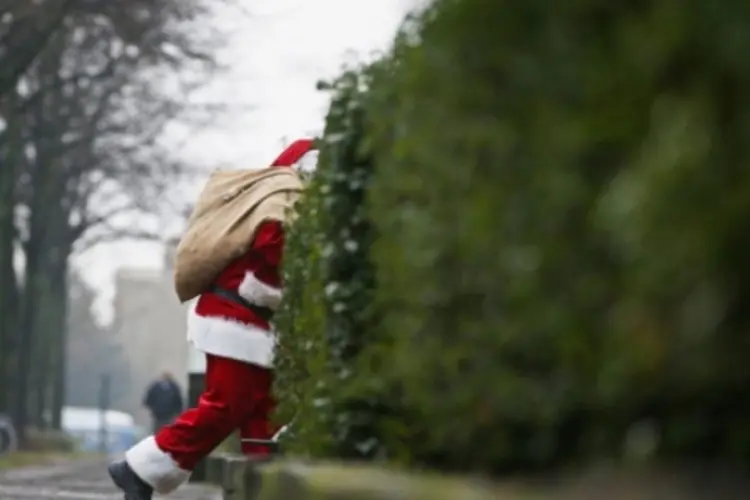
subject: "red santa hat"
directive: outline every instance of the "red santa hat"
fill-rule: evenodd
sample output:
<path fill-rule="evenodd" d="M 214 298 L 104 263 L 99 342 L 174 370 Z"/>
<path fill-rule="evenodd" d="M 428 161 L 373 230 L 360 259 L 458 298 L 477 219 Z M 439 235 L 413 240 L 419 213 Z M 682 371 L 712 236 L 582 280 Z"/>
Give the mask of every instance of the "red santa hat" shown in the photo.
<path fill-rule="evenodd" d="M 289 167 L 293 166 L 301 160 L 308 153 L 316 149 L 312 139 L 300 139 L 295 141 L 290 145 L 276 158 L 272 164 L 272 166 L 285 167 Z"/>

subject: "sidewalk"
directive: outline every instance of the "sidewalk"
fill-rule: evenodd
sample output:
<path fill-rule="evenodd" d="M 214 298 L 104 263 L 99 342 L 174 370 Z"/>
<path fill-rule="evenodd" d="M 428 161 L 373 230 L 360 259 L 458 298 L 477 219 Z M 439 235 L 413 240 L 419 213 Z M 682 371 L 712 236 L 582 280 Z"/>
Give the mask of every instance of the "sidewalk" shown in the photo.
<path fill-rule="evenodd" d="M 97 457 L 92 459 L 84 459 L 69 463 L 58 463 L 49 465 L 8 470 L 0 472 L 0 500 L 122 500 L 123 496 L 112 484 L 106 472 L 107 459 Z M 169 496 L 171 500 L 221 500 L 221 495 L 217 489 L 206 486 L 188 484 L 181 490 Z"/>

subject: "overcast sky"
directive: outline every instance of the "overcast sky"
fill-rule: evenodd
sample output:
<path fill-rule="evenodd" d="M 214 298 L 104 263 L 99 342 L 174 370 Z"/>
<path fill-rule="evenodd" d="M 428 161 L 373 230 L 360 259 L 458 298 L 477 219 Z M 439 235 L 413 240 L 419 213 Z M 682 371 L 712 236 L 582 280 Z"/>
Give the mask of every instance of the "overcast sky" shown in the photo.
<path fill-rule="evenodd" d="M 241 0 L 241 12 L 235 7 L 224 8 L 217 13 L 216 25 L 229 34 L 230 42 L 220 58 L 232 68 L 227 74 L 219 76 L 208 92 L 209 98 L 237 104 L 243 110 L 223 118 L 220 123 L 193 136 L 182 153 L 205 166 L 207 175 L 216 166 L 252 167 L 266 164 L 279 152 L 282 141 L 308 135 L 321 130 L 327 99 L 326 95 L 315 90 L 317 80 L 336 75 L 343 62 L 356 58 L 369 59 L 374 52 L 387 48 L 403 17 L 414 4 L 415 0 L 317 0 L 313 2 L 302 0 Z M 162 250 L 158 244 L 125 242 L 100 246 L 74 258 L 73 264 L 99 293 L 96 312 L 103 322 L 111 321 L 114 274 L 119 267 L 157 269 L 161 266 Z"/>

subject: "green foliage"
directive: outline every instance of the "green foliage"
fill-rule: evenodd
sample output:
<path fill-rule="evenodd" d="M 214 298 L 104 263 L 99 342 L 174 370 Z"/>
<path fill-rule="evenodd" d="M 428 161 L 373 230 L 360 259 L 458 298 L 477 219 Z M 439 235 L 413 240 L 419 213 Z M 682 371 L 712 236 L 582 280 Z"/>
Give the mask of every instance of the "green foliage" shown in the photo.
<path fill-rule="evenodd" d="M 330 85 L 333 98 L 321 147 L 318 167 L 299 209 L 299 221 L 290 228 L 284 278 L 288 292 L 276 324 L 283 335 L 277 387 L 282 401 L 279 416 L 283 423 L 296 416 L 293 441 L 305 450 L 342 457 L 373 457 L 379 452 L 376 424 L 381 411 L 380 398 L 367 396 L 367 378 L 359 376 L 359 358 L 363 347 L 373 340 L 370 335 L 377 318 L 371 306 L 374 274 L 368 256 L 373 236 L 370 222 L 365 213 L 364 193 L 372 172 L 372 159 L 363 147 L 363 110 L 360 102 L 367 77 L 366 71 L 350 70 Z"/>
<path fill-rule="evenodd" d="M 364 129 L 333 120 L 342 101 L 333 99 L 325 138 L 352 138 L 372 151 L 367 213 L 378 232 L 369 257 L 362 255 L 348 268 L 322 251 L 354 213 L 351 196 L 323 203 L 326 181 L 335 172 L 349 180 L 357 159 L 343 155 L 321 161 L 314 222 L 301 215 L 299 228 L 318 223 L 316 252 L 292 242 L 287 266 L 314 264 L 315 282 L 289 281 L 294 294 L 309 288 L 308 302 L 286 302 L 286 327 L 295 332 L 314 316 L 312 363 L 320 361 L 327 385 L 326 406 L 309 413 L 338 429 L 340 412 L 355 391 L 391 402 L 390 410 L 359 413 L 384 454 L 416 464 L 491 472 L 548 466 L 596 458 L 703 456 L 750 461 L 750 404 L 743 391 L 749 386 L 750 264 L 745 255 L 750 243 L 745 223 L 750 216 L 750 98 L 746 90 L 750 84 L 750 6 L 742 2 L 574 2 L 438 0 L 405 25 L 390 54 L 367 70 L 367 85 L 357 91 L 365 113 Z M 336 283 L 357 287 L 357 317 L 340 316 L 324 292 L 329 274 L 341 269 Z M 343 385 L 338 377 L 347 368 L 360 377 Z M 372 263 L 376 279 L 356 277 Z M 356 357 L 341 355 L 352 342 Z"/>
<path fill-rule="evenodd" d="M 71 452 L 77 450 L 77 442 L 70 436 L 62 431 L 46 429 L 41 429 L 29 428 L 27 431 L 26 440 L 24 444 L 24 451 L 33 452 Z"/>
<path fill-rule="evenodd" d="M 385 329 L 393 334 L 391 374 L 405 385 L 407 405 L 420 409 L 432 442 L 413 451 L 440 452 L 447 466 L 497 470 L 601 455 L 620 456 L 651 428 L 657 453 L 700 453 L 750 459 L 748 435 L 738 424 L 750 415 L 738 398 L 749 381 L 746 313 L 740 312 L 748 266 L 739 256 L 748 243 L 739 223 L 750 215 L 750 174 L 746 168 L 750 127 L 741 91 L 750 81 L 750 65 L 738 56 L 750 47 L 750 39 L 738 35 L 750 26 L 741 3 L 719 9 L 699 2 L 601 3 L 438 1 L 420 20 L 418 44 L 399 49 L 396 67 L 372 83 L 372 113 L 378 167 L 371 195 L 373 216 L 381 235 L 374 253 Z"/>
<path fill-rule="evenodd" d="M 276 364 L 275 392 L 279 401 L 276 418 L 280 425 L 295 420 L 293 441 L 285 445 L 298 453 L 322 454 L 329 442 L 327 412 L 316 410 L 319 402 L 326 402 L 328 398 L 327 352 L 324 343 L 325 310 L 322 301 L 325 288 L 322 251 L 325 241 L 320 230 L 321 224 L 323 187 L 320 176 L 314 176 L 297 208 L 298 220 L 287 230 L 283 280 L 285 285 L 284 300 L 275 318 L 275 327 L 281 332 Z"/>

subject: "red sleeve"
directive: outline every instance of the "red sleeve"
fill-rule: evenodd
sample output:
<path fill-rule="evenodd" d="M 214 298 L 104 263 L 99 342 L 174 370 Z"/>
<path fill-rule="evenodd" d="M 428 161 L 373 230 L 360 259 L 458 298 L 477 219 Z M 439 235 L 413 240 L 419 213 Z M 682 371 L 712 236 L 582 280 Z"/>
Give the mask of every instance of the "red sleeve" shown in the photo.
<path fill-rule="evenodd" d="M 284 234 L 282 222 L 274 221 L 269 221 L 261 224 L 257 230 L 250 250 L 260 256 L 263 260 L 265 265 L 274 268 L 278 267 L 281 261 L 284 242 Z"/>

